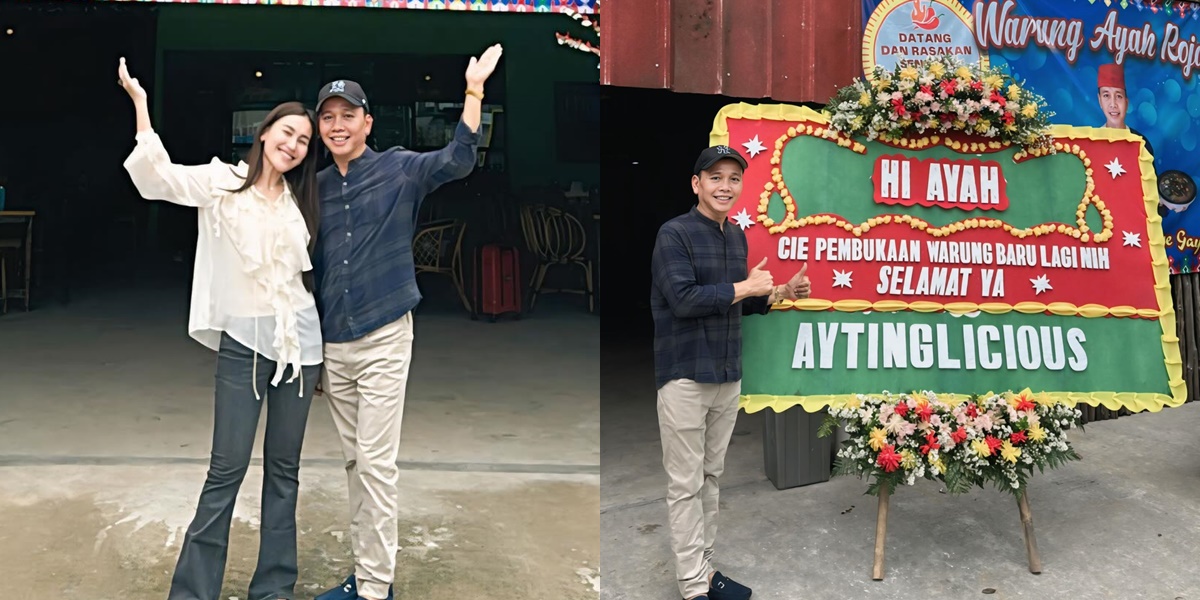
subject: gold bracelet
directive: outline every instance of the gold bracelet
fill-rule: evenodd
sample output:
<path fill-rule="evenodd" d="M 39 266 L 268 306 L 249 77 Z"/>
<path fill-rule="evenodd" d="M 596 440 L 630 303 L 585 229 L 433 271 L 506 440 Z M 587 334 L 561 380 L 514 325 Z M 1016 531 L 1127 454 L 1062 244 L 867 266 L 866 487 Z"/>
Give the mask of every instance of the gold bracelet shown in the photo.
<path fill-rule="evenodd" d="M 481 102 L 484 98 L 484 93 L 480 92 L 468 88 L 464 91 L 466 95 L 477 97 Z"/>

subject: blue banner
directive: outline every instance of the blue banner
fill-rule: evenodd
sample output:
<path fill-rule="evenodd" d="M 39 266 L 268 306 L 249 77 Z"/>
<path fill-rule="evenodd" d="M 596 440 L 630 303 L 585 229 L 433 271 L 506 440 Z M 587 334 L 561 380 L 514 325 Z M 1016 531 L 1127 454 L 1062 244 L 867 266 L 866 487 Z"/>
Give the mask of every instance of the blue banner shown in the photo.
<path fill-rule="evenodd" d="M 1047 99 L 1055 123 L 1079 126 L 1125 128 L 1145 138 L 1158 175 L 1168 259 L 1172 273 L 1200 272 L 1200 208 L 1192 208 L 1200 171 L 1200 89 L 1200 5 L 1184 2 L 1164 3 L 1136 0 L 862 0 L 864 20 L 863 64 L 868 74 L 876 64 L 889 69 L 906 61 L 918 62 L 931 56 L 952 55 L 966 62 L 978 62 L 1003 67 L 1018 80 Z"/>

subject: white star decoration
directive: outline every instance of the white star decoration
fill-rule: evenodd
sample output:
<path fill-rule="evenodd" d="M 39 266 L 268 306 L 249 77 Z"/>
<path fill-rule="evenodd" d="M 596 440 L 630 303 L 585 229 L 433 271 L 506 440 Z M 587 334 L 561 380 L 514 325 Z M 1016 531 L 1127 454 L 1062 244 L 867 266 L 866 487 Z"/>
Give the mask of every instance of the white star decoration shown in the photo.
<path fill-rule="evenodd" d="M 1141 247 L 1140 242 L 1140 234 L 1138 233 L 1123 231 L 1123 246 L 1128 247 L 1128 246 Z"/>
<path fill-rule="evenodd" d="M 1035 290 L 1035 295 L 1041 294 L 1042 292 L 1053 289 L 1048 279 L 1047 275 L 1044 274 L 1035 279 L 1029 279 Z"/>
<path fill-rule="evenodd" d="M 1112 178 L 1114 179 L 1121 175 L 1126 173 L 1123 167 L 1115 156 L 1111 162 L 1104 165 L 1109 172 Z"/>
<path fill-rule="evenodd" d="M 766 148 L 760 140 L 758 135 L 747 142 L 742 144 L 750 155 L 753 159 L 757 154 L 766 150 Z"/>
<path fill-rule="evenodd" d="M 852 288 L 852 271 L 843 271 L 833 270 L 834 279 L 833 286 L 835 288 L 839 287 Z"/>
<path fill-rule="evenodd" d="M 752 219 L 744 207 L 741 211 L 733 216 L 733 220 L 743 231 L 754 224 Z"/>

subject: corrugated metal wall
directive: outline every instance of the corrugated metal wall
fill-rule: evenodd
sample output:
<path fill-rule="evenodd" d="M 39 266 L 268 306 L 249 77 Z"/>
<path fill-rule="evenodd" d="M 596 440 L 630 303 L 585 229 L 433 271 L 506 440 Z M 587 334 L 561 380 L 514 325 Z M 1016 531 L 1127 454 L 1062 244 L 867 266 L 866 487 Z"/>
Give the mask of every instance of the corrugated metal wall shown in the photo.
<path fill-rule="evenodd" d="M 687 93 L 718 94 L 741 98 L 767 98 L 787 102 L 825 102 L 840 88 L 861 74 L 861 3 L 857 0 L 604 0 L 601 24 L 601 83 L 605 85 L 666 89 Z"/>

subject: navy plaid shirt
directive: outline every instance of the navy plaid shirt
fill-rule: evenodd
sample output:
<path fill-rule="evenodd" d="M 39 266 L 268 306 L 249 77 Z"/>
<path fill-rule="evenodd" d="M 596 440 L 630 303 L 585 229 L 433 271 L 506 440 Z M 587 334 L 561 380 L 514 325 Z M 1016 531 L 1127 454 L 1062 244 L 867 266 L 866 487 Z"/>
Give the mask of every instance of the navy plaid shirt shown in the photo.
<path fill-rule="evenodd" d="M 652 276 L 651 307 L 655 328 L 654 352 L 657 389 L 674 379 L 690 379 L 699 383 L 725 383 L 741 380 L 741 318 L 742 314 L 766 314 L 770 308 L 767 296 L 747 298 L 734 305 L 734 284 L 748 277 L 747 244 L 744 232 L 736 225 L 726 222 L 723 228 L 693 207 L 689 212 L 667 222 L 660 228 L 652 257 Z"/>
<path fill-rule="evenodd" d="M 321 214 L 320 228 L 313 258 L 317 305 L 321 316 L 322 334 L 325 342 L 345 342 L 358 339 L 400 318 L 417 306 L 421 298 L 416 284 L 412 242 L 417 214 L 424 197 L 443 184 L 467 176 L 475 166 L 479 132 L 472 133 L 460 120 L 453 141 L 442 150 L 420 153 L 396 147 L 378 153 L 368 148 L 362 156 L 350 162 L 345 176 L 332 164 L 318 174 Z"/>

